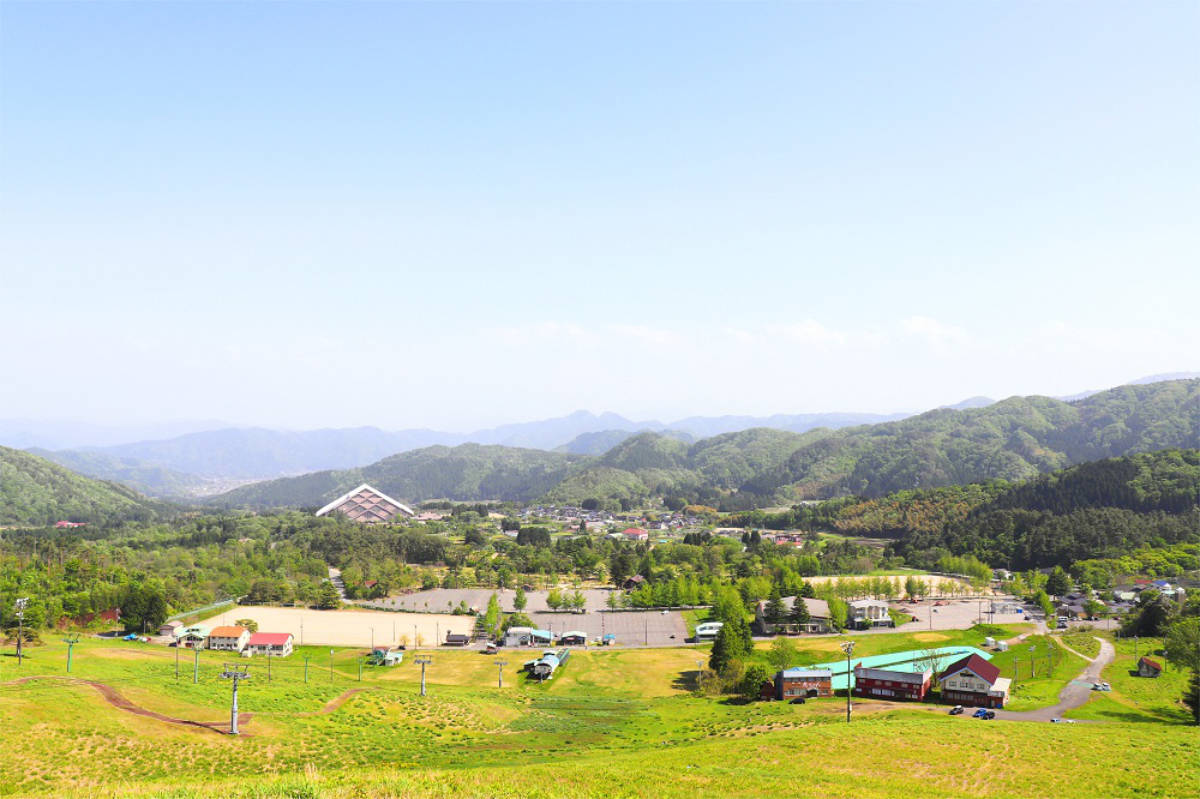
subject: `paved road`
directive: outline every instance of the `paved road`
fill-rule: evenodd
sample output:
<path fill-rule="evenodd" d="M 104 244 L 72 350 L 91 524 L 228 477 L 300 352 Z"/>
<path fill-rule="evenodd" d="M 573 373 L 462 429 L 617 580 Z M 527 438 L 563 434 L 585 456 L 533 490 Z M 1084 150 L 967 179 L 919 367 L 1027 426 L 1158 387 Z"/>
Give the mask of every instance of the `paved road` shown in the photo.
<path fill-rule="evenodd" d="M 1115 654 L 1115 650 L 1112 644 L 1102 639 L 1098 639 L 1101 645 L 1100 651 L 1096 658 L 1090 660 L 1087 667 L 1080 675 L 1065 686 L 1059 695 L 1059 702 L 1051 707 L 1022 712 L 1003 710 L 996 710 L 996 718 L 1017 721 L 1035 721 L 1046 722 L 1086 703 L 1091 697 L 1093 683 L 1100 681 L 1103 668 L 1113 661 Z"/>

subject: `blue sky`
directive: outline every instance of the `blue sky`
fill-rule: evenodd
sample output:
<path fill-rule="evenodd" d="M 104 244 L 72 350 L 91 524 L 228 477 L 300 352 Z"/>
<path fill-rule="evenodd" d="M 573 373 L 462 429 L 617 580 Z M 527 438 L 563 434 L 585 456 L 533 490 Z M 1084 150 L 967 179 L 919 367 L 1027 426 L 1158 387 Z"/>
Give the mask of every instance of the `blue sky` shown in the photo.
<path fill-rule="evenodd" d="M 1158 372 L 1200 369 L 1198 8 L 1194 3 L 395 4 L 387 3 L 3 3 L 0 11 L 0 303 L 8 345 L 0 353 L 0 417 L 71 418 L 113 422 L 200 418 L 282 426 L 472 427 L 589 409 L 645 418 L 727 413 L 917 410 L 979 394 L 1072 393 Z"/>

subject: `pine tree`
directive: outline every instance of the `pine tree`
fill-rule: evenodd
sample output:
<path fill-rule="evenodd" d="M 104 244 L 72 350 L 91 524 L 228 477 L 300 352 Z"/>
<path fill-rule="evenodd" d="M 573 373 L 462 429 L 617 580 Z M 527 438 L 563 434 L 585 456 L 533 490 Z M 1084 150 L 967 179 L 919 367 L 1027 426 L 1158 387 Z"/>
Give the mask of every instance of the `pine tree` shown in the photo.
<path fill-rule="evenodd" d="M 791 614 L 791 620 L 793 624 L 797 625 L 799 631 L 804 631 L 806 627 L 811 621 L 811 615 L 805 602 L 803 597 L 795 597 Z"/>
<path fill-rule="evenodd" d="M 527 598 L 523 587 L 518 587 L 514 596 L 513 604 L 516 611 L 520 612 L 524 611 L 527 605 Z"/>
<path fill-rule="evenodd" d="M 787 612 L 781 597 L 780 592 L 777 586 L 773 586 L 764 609 L 764 615 L 767 621 L 772 625 L 778 625 L 783 623 L 786 619 Z"/>

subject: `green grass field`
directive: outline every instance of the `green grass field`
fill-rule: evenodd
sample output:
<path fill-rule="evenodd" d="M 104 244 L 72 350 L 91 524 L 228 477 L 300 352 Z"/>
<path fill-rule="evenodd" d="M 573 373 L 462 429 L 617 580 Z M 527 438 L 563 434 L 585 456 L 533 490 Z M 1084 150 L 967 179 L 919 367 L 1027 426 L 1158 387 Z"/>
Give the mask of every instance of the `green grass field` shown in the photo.
<path fill-rule="evenodd" d="M 1155 653 L 1162 648 L 1162 639 L 1143 638 L 1135 643 L 1132 639 L 1114 639 L 1111 634 L 1104 634 L 1116 647 L 1116 658 L 1102 673 L 1104 679 L 1112 685 L 1112 691 L 1098 694 L 1086 705 L 1068 714 L 1071 718 L 1138 723 L 1152 722 L 1185 723 L 1189 720 L 1188 711 L 1180 699 L 1186 687 L 1187 674 Z M 1149 655 L 1165 667 L 1159 678 L 1146 678 L 1135 676 L 1137 655 Z"/>
<path fill-rule="evenodd" d="M 33 648 L 21 669 L 12 657 L 0 657 L 0 715 L 5 729 L 0 760 L 0 796 L 125 797 L 524 797 L 627 796 L 1018 797 L 1185 796 L 1198 755 L 1196 730 L 1171 717 L 1138 720 L 1135 734 L 1124 719 L 1097 726 L 982 722 L 947 717 L 941 706 L 857 702 L 854 723 L 846 725 L 841 698 L 800 705 L 697 697 L 690 692 L 698 659 L 708 653 L 694 648 L 579 651 L 547 685 L 530 684 L 515 673 L 527 654 L 507 651 L 503 690 L 496 687 L 497 659 L 468 651 L 433 651 L 426 698 L 418 695 L 420 668 L 410 662 L 391 668 L 366 667 L 359 682 L 356 651 L 336 651 L 330 676 L 329 649 L 308 649 L 273 665 L 268 683 L 265 662 L 201 652 L 199 684 L 192 684 L 192 653 L 184 651 L 176 681 L 174 650 L 149 645 L 89 639 L 76 647 L 72 679 L 102 682 L 142 709 L 178 719 L 228 724 L 230 684 L 217 676 L 224 662 L 249 665 L 253 677 L 241 687 L 242 735 L 237 737 L 139 715 L 114 706 L 91 684 L 65 679 L 65 646 L 55 643 Z M 917 641 L 930 633 L 861 636 L 864 654 L 976 641 L 980 631 L 938 632 L 938 641 Z M 1168 701 L 1164 680 L 1120 699 L 1150 718 Z M 839 638 L 802 640 L 804 653 L 824 660 Z M 1055 758 L 1069 747 L 1083 747 L 1088 758 Z M 310 656 L 308 682 L 304 682 L 304 653 Z"/>

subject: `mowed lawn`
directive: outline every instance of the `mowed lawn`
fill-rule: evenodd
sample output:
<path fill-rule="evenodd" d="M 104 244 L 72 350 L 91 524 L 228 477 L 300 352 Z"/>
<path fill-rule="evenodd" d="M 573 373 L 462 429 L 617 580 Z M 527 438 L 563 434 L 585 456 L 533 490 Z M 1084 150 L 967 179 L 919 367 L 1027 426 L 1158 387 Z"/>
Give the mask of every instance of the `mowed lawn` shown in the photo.
<path fill-rule="evenodd" d="M 794 705 L 696 697 L 689 692 L 703 648 L 576 651 L 552 681 L 532 684 L 515 672 L 534 651 L 504 653 L 497 658 L 462 650 L 435 650 L 427 673 L 428 697 L 417 695 L 421 669 L 410 661 L 394 668 L 364 668 L 358 680 L 359 649 L 334 652 L 331 677 L 329 649 L 310 648 L 272 666 L 269 682 L 264 661 L 201 653 L 199 684 L 192 684 L 192 654 L 184 650 L 177 683 L 174 650 L 133 643 L 88 640 L 76 647 L 73 678 L 102 682 L 137 704 L 165 715 L 206 722 L 228 722 L 230 684 L 218 676 L 224 662 L 250 666 L 252 678 L 241 687 L 241 710 L 250 715 L 239 738 L 141 716 L 111 706 L 93 686 L 65 680 L 65 646 L 36 647 L 20 670 L 12 657 L 0 657 L 0 714 L 5 730 L 0 752 L 0 796 L 314 797 L 471 796 L 524 797 L 624 796 L 1091 797 L 1186 795 L 1198 756 L 1196 728 L 1173 722 L 1092 725 L 1004 724 L 951 720 L 941 708 L 858 703 L 853 724 L 845 725 L 841 698 Z M 886 652 L 905 644 L 905 634 L 896 634 L 871 645 Z M 1087 752 L 1087 758 L 1046 758 L 1075 747 Z M 503 690 L 496 685 L 498 659 L 506 660 Z M 14 678 L 40 675 L 39 679 L 15 685 Z M 1140 697 L 1151 709 L 1162 697 Z"/>
<path fill-rule="evenodd" d="M 1170 663 L 1158 653 L 1164 642 L 1158 638 L 1142 638 L 1136 641 L 1126 638 L 1117 640 L 1110 634 L 1104 634 L 1115 645 L 1116 655 L 1114 660 L 1103 672 L 1103 678 L 1111 684 L 1112 692 L 1098 693 L 1084 706 L 1067 714 L 1073 718 L 1109 721 L 1186 723 L 1189 719 L 1189 711 L 1181 700 L 1187 681 L 1187 673 Z M 1136 665 L 1139 656 L 1148 656 L 1165 667 L 1159 678 L 1136 677 Z"/>

